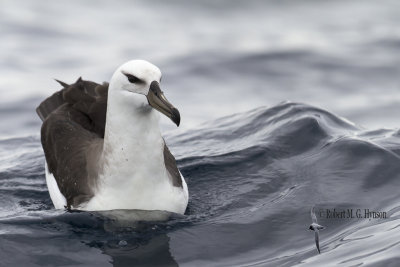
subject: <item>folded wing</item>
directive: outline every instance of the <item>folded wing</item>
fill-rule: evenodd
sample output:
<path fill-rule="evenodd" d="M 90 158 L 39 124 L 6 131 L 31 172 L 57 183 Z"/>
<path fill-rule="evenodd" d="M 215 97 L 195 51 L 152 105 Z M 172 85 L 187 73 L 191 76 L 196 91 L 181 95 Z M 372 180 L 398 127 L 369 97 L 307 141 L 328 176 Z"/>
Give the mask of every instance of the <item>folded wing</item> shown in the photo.
<path fill-rule="evenodd" d="M 49 171 L 55 177 L 60 191 L 66 197 L 68 209 L 72 206 L 76 207 L 80 204 L 89 200 L 93 195 L 93 189 L 96 183 L 99 157 L 102 150 L 106 115 L 107 103 L 108 83 L 103 83 L 102 85 L 79 78 L 74 84 L 69 85 L 62 82 L 58 82 L 64 87 L 42 102 L 36 110 L 43 123 L 41 130 L 41 140 L 45 155 Z"/>

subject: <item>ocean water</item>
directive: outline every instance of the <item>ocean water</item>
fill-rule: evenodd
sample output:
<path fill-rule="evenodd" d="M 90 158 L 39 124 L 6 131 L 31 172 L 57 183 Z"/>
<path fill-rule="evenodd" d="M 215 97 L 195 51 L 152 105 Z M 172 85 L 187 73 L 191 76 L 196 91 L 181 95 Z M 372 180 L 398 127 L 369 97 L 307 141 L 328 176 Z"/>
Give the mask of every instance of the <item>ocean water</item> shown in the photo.
<path fill-rule="evenodd" d="M 0 2 L 0 159 L 0 266 L 398 266 L 400 262 L 400 146 L 399 116 L 400 110 L 400 5 L 398 1 L 197 1 L 83 1 L 68 3 L 49 1 L 5 1 Z M 79 77 L 100 82 L 109 80 L 116 67 L 133 57 L 147 59 L 160 67 L 163 73 L 162 89 L 167 97 L 181 112 L 182 124 L 178 130 L 166 118 L 161 121 L 164 136 L 188 184 L 191 196 L 184 216 L 158 211 L 69 212 L 54 210 L 46 187 L 44 175 L 44 157 L 40 142 L 40 120 L 33 111 L 43 99 L 59 88 L 52 78 L 72 82 Z M 315 248 L 314 233 L 307 229 L 311 222 L 310 210 L 315 205 L 318 222 L 327 228 L 320 232 L 321 255 Z M 382 212 L 386 218 L 366 218 L 366 211 Z"/>

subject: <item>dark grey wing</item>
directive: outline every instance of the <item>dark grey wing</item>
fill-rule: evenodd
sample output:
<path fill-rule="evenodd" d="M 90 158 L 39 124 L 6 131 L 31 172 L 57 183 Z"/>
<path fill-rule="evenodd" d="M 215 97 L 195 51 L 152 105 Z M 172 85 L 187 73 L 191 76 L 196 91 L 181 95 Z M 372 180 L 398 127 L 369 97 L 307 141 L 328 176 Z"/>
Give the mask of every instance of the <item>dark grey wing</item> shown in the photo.
<path fill-rule="evenodd" d="M 320 253 L 319 240 L 319 230 L 317 229 L 315 229 L 315 241 L 318 252 Z"/>
<path fill-rule="evenodd" d="M 311 210 L 311 215 L 312 221 L 313 223 L 317 223 L 317 219 L 315 213 L 315 207 L 313 206 Z"/>
<path fill-rule="evenodd" d="M 103 83 L 102 85 L 89 81 L 85 81 L 80 78 L 73 84 L 69 85 L 63 82 L 57 80 L 64 88 L 54 94 L 46 99 L 37 107 L 36 112 L 43 121 L 58 108 L 65 104 L 70 104 L 72 108 L 80 112 L 89 118 L 89 124 L 86 120 L 83 126 L 87 129 L 94 132 L 104 138 L 104 133 L 107 107 L 108 83 Z"/>
<path fill-rule="evenodd" d="M 182 187 L 182 179 L 179 172 L 176 162 L 175 158 L 174 157 L 171 153 L 164 140 L 164 153 L 163 151 L 164 157 L 164 162 L 167 169 L 171 177 L 173 185 L 177 187 Z"/>
<path fill-rule="evenodd" d="M 80 79 L 75 83 L 70 85 L 60 82 L 65 87 L 42 102 L 37 109 L 37 112 L 43 121 L 41 132 L 41 140 L 49 172 L 53 174 L 61 192 L 66 198 L 68 207 L 75 206 L 87 201 L 93 196 L 90 185 L 95 182 L 96 173 L 89 173 L 88 170 L 94 169 L 89 167 L 96 164 L 103 144 L 107 98 L 108 84 L 100 85 L 92 82 L 84 81 Z"/>
<path fill-rule="evenodd" d="M 60 90 L 49 97 L 44 101 L 43 101 L 36 110 L 36 112 L 43 122 L 49 114 L 50 114 L 60 106 L 65 103 L 65 101 L 62 94 L 62 90 Z"/>

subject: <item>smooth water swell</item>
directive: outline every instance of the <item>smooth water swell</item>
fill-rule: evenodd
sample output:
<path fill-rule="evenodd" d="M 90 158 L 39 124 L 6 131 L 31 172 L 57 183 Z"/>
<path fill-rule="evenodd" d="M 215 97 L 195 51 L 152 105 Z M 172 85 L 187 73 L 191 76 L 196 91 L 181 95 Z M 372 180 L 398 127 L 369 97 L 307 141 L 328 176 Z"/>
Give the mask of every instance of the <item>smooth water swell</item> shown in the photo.
<path fill-rule="evenodd" d="M 349 266 L 363 263 L 385 265 L 398 262 L 400 211 L 399 199 L 400 173 L 400 132 L 391 130 L 366 131 L 347 121 L 321 109 L 301 104 L 286 102 L 270 108 L 262 108 L 222 118 L 192 130 L 171 132 L 166 137 L 190 188 L 190 201 L 185 217 L 163 212 L 127 211 L 67 213 L 53 210 L 46 187 L 43 172 L 44 160 L 38 135 L 0 139 L 1 240 L 0 256 L 4 265 L 73 265 L 80 264 L 105 266 L 109 265 L 124 266 L 132 264 L 197 265 L 233 265 L 288 266 L 305 263 L 317 266 L 328 263 Z M 320 216 L 319 222 L 328 228 L 321 233 L 321 256 L 316 254 L 313 234 L 307 230 L 311 221 L 310 209 L 314 204 L 317 209 L 363 208 L 387 212 L 388 219 L 328 219 Z M 9 257 L 17 252 L 19 257 Z"/>

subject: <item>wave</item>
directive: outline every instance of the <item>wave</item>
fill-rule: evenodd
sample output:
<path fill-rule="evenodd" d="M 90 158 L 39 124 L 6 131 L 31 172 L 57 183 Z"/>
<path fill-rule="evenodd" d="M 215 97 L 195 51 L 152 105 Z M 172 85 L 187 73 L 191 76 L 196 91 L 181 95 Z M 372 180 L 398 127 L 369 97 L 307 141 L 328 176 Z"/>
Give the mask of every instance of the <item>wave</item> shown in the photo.
<path fill-rule="evenodd" d="M 373 249 L 374 253 L 384 252 L 388 261 L 394 261 L 392 250 L 399 244 L 392 229 L 398 223 L 400 176 L 400 131 L 386 129 L 366 130 L 323 109 L 299 103 L 285 102 L 270 108 L 262 107 L 250 111 L 221 118 L 190 130 L 171 132 L 165 137 L 189 186 L 190 200 L 186 215 L 182 217 L 171 214 L 136 211 L 118 211 L 102 213 L 67 213 L 54 211 L 46 188 L 44 176 L 44 161 L 38 136 L 0 139 L 0 182 L 1 200 L 4 204 L 0 210 L 0 221 L 3 231 L 2 236 L 12 240 L 15 246 L 20 245 L 19 233 L 24 232 L 27 239 L 40 247 L 33 239 L 41 237 L 50 238 L 55 235 L 61 240 L 84 240 L 84 248 L 76 243 L 72 246 L 86 252 L 93 248 L 99 249 L 116 262 L 129 258 L 144 259 L 140 248 L 146 248 L 149 253 L 162 253 L 165 262 L 193 263 L 200 259 L 222 260 L 226 265 L 254 264 L 265 265 L 289 265 L 313 262 L 315 253 L 313 235 L 306 230 L 311 222 L 310 209 L 314 205 L 318 210 L 335 209 L 366 209 L 388 212 L 387 220 L 372 220 L 362 219 L 334 220 L 319 216 L 319 222 L 328 228 L 321 233 L 321 259 L 328 259 L 336 263 L 362 263 L 370 259 L 368 255 L 362 256 L 368 248 L 360 241 L 364 231 L 370 233 L 372 237 L 364 237 L 374 243 L 383 236 L 387 242 Z M 135 223 L 146 218 L 152 218 L 154 222 Z M 352 251 L 359 256 L 349 256 L 343 249 Z M 206 247 L 220 247 L 211 251 Z M 61 248 L 58 242 L 51 245 Z M 54 255 L 60 252 L 56 248 Z"/>

